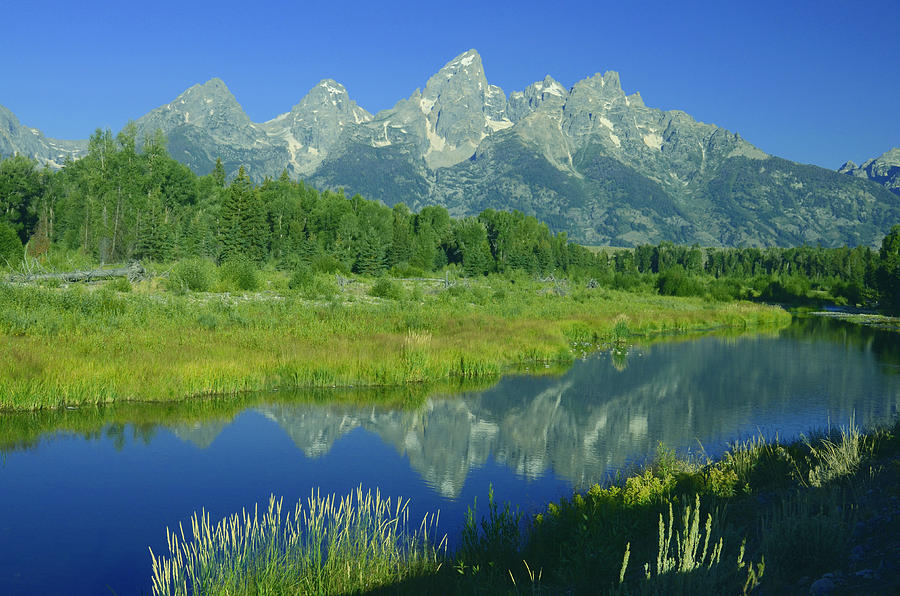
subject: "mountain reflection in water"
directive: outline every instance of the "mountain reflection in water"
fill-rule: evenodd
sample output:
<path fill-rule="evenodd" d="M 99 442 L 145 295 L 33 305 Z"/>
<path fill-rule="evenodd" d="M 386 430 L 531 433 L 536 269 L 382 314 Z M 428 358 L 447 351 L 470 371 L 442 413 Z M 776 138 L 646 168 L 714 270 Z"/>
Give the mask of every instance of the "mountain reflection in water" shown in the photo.
<path fill-rule="evenodd" d="M 530 511 L 652 455 L 659 442 L 681 451 L 717 453 L 732 441 L 761 433 L 789 439 L 815 428 L 848 423 L 852 416 L 863 427 L 894 418 L 900 404 L 900 335 L 823 319 L 802 319 L 777 334 L 676 338 L 626 349 L 627 353 L 597 353 L 560 374 L 507 376 L 488 387 L 421 386 L 245 395 L 162 404 L 123 403 L 98 407 L 0 414 L 0 512 L 0 568 L 0 593 L 56 593 L 62 585 L 70 595 L 149 592 L 148 544 L 156 553 L 166 548 L 165 528 L 188 522 L 191 512 L 203 508 L 216 520 L 277 494 L 291 504 L 315 491 L 344 493 L 359 484 L 410 499 L 415 516 L 438 510 L 451 544 L 457 539 L 467 509 L 493 485 L 497 498 Z"/>
<path fill-rule="evenodd" d="M 610 473 L 648 457 L 659 442 L 682 451 L 720 453 L 731 441 L 760 434 L 790 438 L 813 429 L 847 424 L 853 416 L 857 424 L 867 426 L 892 419 L 900 404 L 898 335 L 823 319 L 801 319 L 777 335 L 724 337 L 714 335 L 686 341 L 676 340 L 630 349 L 627 353 L 603 352 L 577 362 L 561 377 L 509 375 L 487 390 L 426 397 L 419 407 L 407 408 L 360 404 L 358 400 L 329 403 L 265 398 L 252 407 L 280 427 L 307 458 L 324 458 L 339 439 L 354 429 L 364 429 L 401 454 L 428 485 L 449 500 L 458 497 L 470 470 L 492 460 L 531 480 L 550 471 L 579 487 L 605 479 Z M 175 435 L 202 448 L 209 447 L 230 421 L 217 417 L 185 423 L 166 423 Z"/>

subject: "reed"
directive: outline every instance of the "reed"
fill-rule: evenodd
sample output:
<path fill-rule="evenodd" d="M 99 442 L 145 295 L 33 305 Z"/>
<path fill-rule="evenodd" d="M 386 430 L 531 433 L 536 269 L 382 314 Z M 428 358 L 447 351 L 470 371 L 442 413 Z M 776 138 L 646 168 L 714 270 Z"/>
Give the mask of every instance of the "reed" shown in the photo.
<path fill-rule="evenodd" d="M 677 298 L 594 289 L 562 296 L 546 293 L 543 282 L 495 277 L 475 280 L 446 289 L 430 282 L 404 282 L 403 299 L 371 297 L 368 289 L 376 282 L 363 278 L 345 279 L 343 292 L 325 303 L 267 280 L 260 287 L 271 288 L 254 294 L 176 293 L 162 291 L 157 282 L 141 282 L 125 293 L 111 287 L 29 287 L 0 284 L 0 409 L 33 409 L 124 401 L 172 401 L 198 396 L 288 388 L 354 386 L 389 386 L 453 379 L 495 378 L 511 368 L 539 363 L 565 363 L 597 347 L 628 337 L 650 337 L 664 333 L 727 327 L 737 329 L 786 326 L 791 316 L 779 309 L 745 303 L 714 303 L 694 298 Z"/>
<path fill-rule="evenodd" d="M 359 486 L 354 493 L 341 497 L 313 492 L 304 506 L 301 499 L 291 511 L 283 511 L 282 500 L 271 497 L 266 510 L 243 511 L 213 524 L 205 511 L 192 515 L 189 535 L 180 524 L 177 531 L 167 531 L 167 555 L 156 556 L 151 550 L 153 595 L 178 596 L 193 594 L 254 594 L 260 591 L 299 594 L 330 594 L 359 592 L 438 572 L 446 556 L 446 537 L 435 541 L 439 515 L 426 515 L 417 528 L 410 527 L 408 500 L 383 498 L 379 491 L 365 491 Z"/>
<path fill-rule="evenodd" d="M 897 423 L 892 428 L 871 430 L 866 436 L 853 426 L 842 434 L 845 443 L 863 445 L 856 466 L 834 466 L 840 470 L 816 487 L 809 484 L 809 472 L 832 457 L 826 445 L 837 445 L 837 433 L 784 445 L 760 438 L 735 444 L 728 454 L 715 461 L 684 461 L 663 447 L 644 469 L 550 505 L 540 515 L 523 516 L 508 504 L 498 504 L 489 490 L 486 509 L 479 518 L 473 505 L 466 517 L 459 551 L 448 554 L 445 540 L 433 542 L 435 518 L 428 517 L 417 532 L 409 532 L 406 501 L 389 503 L 361 490 L 343 499 L 313 495 L 306 506 L 282 515 L 280 501 L 271 500 L 267 512 L 236 515 L 213 526 L 205 512 L 194 516 L 189 539 L 181 529 L 168 535 L 168 555 L 153 558 L 154 594 L 307 594 L 370 592 L 398 594 L 445 593 L 474 593 L 723 594 L 746 594 L 761 586 L 769 593 L 794 593 L 800 575 L 815 577 L 846 560 L 852 523 L 866 512 L 865 488 L 884 471 L 880 464 L 864 469 L 873 457 L 895 459 L 900 451 Z M 768 483 L 750 484 L 753 478 L 766 478 Z"/>

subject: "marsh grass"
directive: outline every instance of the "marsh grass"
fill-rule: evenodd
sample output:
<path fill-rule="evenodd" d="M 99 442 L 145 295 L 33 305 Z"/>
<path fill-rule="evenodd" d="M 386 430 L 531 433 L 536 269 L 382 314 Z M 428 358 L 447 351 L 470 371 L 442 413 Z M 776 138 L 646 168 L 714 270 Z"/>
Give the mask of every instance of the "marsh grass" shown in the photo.
<path fill-rule="evenodd" d="M 662 445 L 643 469 L 553 503 L 537 515 L 524 516 L 509 503 L 496 503 L 491 490 L 480 517 L 476 502 L 467 514 L 459 550 L 448 554 L 444 542 L 432 542 L 433 529 L 392 533 L 407 504 L 372 507 L 379 500 L 357 491 L 354 501 L 311 498 L 307 507 L 284 517 L 274 499 L 262 517 L 245 513 L 211 526 L 207 515 L 194 516 L 191 536 L 169 533 L 169 555 L 154 558 L 154 586 L 168 582 L 170 593 L 249 594 L 350 593 L 361 592 L 402 594 L 441 593 L 472 594 L 518 593 L 677 594 L 746 594 L 761 586 L 768 593 L 795 593 L 799 576 L 814 577 L 837 568 L 847 558 L 852 525 L 862 515 L 859 486 L 875 481 L 882 468 L 869 465 L 872 457 L 895 461 L 900 450 L 897 425 L 863 434 L 853 425 L 841 432 L 822 433 L 787 445 L 760 437 L 735 444 L 718 460 L 682 459 Z M 387 522 L 348 522 L 342 511 L 383 511 L 384 515 L 363 517 Z M 809 482 L 810 470 L 830 470 L 817 487 Z M 377 544 L 400 545 L 378 550 Z M 338 538 L 344 527 L 349 538 Z M 390 535 L 387 541 L 370 537 Z M 300 536 L 320 537 L 309 542 Z"/>
<path fill-rule="evenodd" d="M 856 473 L 864 457 L 872 452 L 871 441 L 865 436 L 861 434 L 860 430 L 851 419 L 848 427 L 841 427 L 838 432 L 814 442 L 807 439 L 803 441 L 810 451 L 808 478 L 810 486 L 821 487 L 832 481 L 849 477 Z"/>
<path fill-rule="evenodd" d="M 668 519 L 659 514 L 657 555 L 655 566 L 648 562 L 643 565 L 643 580 L 625 584 L 630 556 L 630 541 L 626 545 L 619 576 L 619 586 L 610 591 L 614 594 L 650 594 L 683 595 L 729 593 L 747 593 L 757 587 L 765 569 L 763 561 L 756 564 L 745 562 L 745 543 L 741 545 L 735 561 L 723 561 L 724 539 L 719 533 L 717 517 L 707 511 L 705 522 L 701 527 L 701 504 L 699 495 L 695 495 L 694 505 L 686 504 L 683 508 L 680 527 L 676 530 L 672 502 L 668 503 Z"/>
<path fill-rule="evenodd" d="M 744 303 L 712 304 L 699 300 L 599 290 L 577 298 L 544 293 L 546 284 L 528 279 L 487 278 L 445 288 L 440 280 L 389 282 L 403 287 L 400 299 L 369 296 L 374 280 L 301 275 L 297 290 L 288 289 L 287 272 L 266 272 L 259 287 L 285 287 L 284 292 L 268 289 L 248 296 L 190 291 L 211 282 L 210 262 L 179 262 L 167 281 L 174 291 L 162 291 L 158 279 L 136 283 L 128 294 L 110 287 L 27 287 L 0 283 L 0 392 L 0 409 L 31 409 L 123 401 L 169 401 L 194 396 L 305 387 L 384 386 L 448 379 L 494 378 L 511 369 L 541 363 L 564 363 L 627 334 L 647 338 L 667 333 L 722 327 L 741 329 L 785 326 L 791 316 L 778 309 Z M 496 303 L 491 297 L 501 288 L 506 299 Z M 415 339 L 410 331 L 431 337 L 426 343 Z"/>
<path fill-rule="evenodd" d="M 852 422 L 847 428 L 814 434 L 791 443 L 760 437 L 736 443 L 718 459 L 683 459 L 662 445 L 642 468 L 554 503 L 522 524 L 522 534 L 505 541 L 522 545 L 515 553 L 502 549 L 482 549 L 479 559 L 480 576 L 468 569 L 468 587 L 491 585 L 496 590 L 502 583 L 498 575 L 484 572 L 492 562 L 509 564 L 506 581 L 544 593 L 681 594 L 742 594 L 764 585 L 774 593 L 792 593 L 800 576 L 814 577 L 839 568 L 848 555 L 850 530 L 860 515 L 860 504 L 879 471 L 868 464 L 875 456 L 891 458 L 900 451 L 896 425 L 890 429 L 874 429 L 865 435 Z M 542 572 L 537 587 L 522 573 L 523 561 Z M 482 539 L 499 531 L 491 528 L 492 515 L 482 520 Z"/>
<path fill-rule="evenodd" d="M 408 500 L 383 498 L 379 492 L 365 491 L 361 487 L 347 496 L 311 494 L 304 509 L 302 500 L 290 511 L 282 512 L 282 500 L 271 497 L 266 511 L 241 512 L 212 525 L 208 512 L 194 513 L 188 536 L 180 525 L 177 531 L 167 531 L 167 553 L 158 557 L 152 551 L 152 594 L 162 596 L 197 594 L 256 594 L 260 592 L 294 594 L 339 594 L 364 592 L 383 585 L 438 572 L 446 556 L 446 538 L 435 539 L 439 516 L 426 515 L 417 528 L 410 527 Z"/>

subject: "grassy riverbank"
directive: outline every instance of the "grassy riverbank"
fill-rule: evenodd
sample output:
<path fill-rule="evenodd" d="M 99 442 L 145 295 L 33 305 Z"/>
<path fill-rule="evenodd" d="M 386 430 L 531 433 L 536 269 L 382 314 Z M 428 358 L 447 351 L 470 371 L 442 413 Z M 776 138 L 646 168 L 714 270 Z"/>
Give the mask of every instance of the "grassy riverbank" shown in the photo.
<path fill-rule="evenodd" d="M 526 518 L 492 499 L 469 512 L 459 549 L 449 555 L 432 533 L 428 541 L 411 531 L 390 534 L 375 556 L 370 548 L 387 526 L 394 527 L 403 514 L 383 515 L 363 529 L 351 515 L 348 533 L 360 547 L 349 551 L 341 545 L 330 552 L 322 541 L 303 542 L 248 557 L 211 529 L 170 542 L 173 550 L 155 558 L 157 583 L 163 564 L 171 565 L 190 544 L 203 556 L 180 560 L 179 577 L 202 577 L 203 594 L 396 593 L 443 593 L 742 594 L 760 587 L 768 594 L 807 593 L 814 582 L 852 592 L 882 592 L 899 587 L 896 572 L 900 509 L 896 497 L 900 481 L 900 424 L 864 435 L 853 427 L 788 444 L 758 440 L 738 444 L 716 461 L 683 461 L 661 446 L 651 464 L 606 486 L 596 486 Z M 298 531 L 290 522 L 274 531 L 270 520 L 259 526 L 283 541 Z M 244 519 L 237 545 L 263 532 Z M 315 521 L 324 501 L 319 497 L 297 507 L 307 507 Z M 331 515 L 339 521 L 360 508 L 349 507 Z M 171 589 L 158 589 L 157 594 L 186 593 L 169 582 Z M 322 557 L 329 552 L 336 553 L 324 563 Z"/>
<path fill-rule="evenodd" d="M 392 386 L 455 379 L 496 377 L 511 367 L 566 361 L 598 345 L 628 337 L 720 327 L 749 328 L 786 325 L 791 317 L 780 309 L 748 303 L 657 296 L 653 291 L 624 292 L 601 288 L 576 287 L 515 276 L 456 280 L 396 280 L 315 276 L 297 283 L 276 272 L 261 283 L 262 291 L 247 293 L 166 291 L 158 279 L 131 285 L 120 280 L 97 287 L 42 287 L 0 284 L 0 407 L 4 409 L 31 409 L 112 402 L 181 400 L 192 396 L 302 387 Z"/>

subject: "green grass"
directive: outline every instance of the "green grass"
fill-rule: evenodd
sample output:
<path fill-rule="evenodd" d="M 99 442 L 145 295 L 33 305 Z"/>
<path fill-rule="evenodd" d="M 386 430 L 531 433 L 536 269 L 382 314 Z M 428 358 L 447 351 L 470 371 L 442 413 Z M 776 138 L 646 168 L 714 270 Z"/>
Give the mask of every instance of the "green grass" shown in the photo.
<path fill-rule="evenodd" d="M 761 586 L 767 593 L 797 593 L 800 577 L 814 578 L 845 565 L 854 521 L 881 514 L 876 505 L 869 511 L 864 497 L 886 472 L 882 462 L 898 460 L 900 423 L 865 435 L 852 427 L 787 444 L 761 439 L 736 444 L 716 461 L 686 461 L 661 446 L 651 464 L 605 486 L 596 485 L 527 518 L 507 503 L 496 503 L 491 492 L 481 513 L 475 502 L 465 519 L 459 548 L 453 553 L 427 538 L 422 525 L 418 533 L 409 531 L 399 505 L 372 507 L 379 500 L 359 491 L 341 501 L 311 498 L 304 517 L 299 508 L 282 523 L 279 503 L 273 500 L 261 522 L 245 513 L 211 526 L 207 515 L 195 515 L 191 534 L 169 534 L 169 555 L 154 558 L 155 584 L 201 586 L 198 590 L 155 589 L 155 593 L 254 594 L 360 593 L 387 594 L 449 593 L 454 594 L 746 594 Z M 342 511 L 380 511 L 363 515 L 365 523 Z"/>
<path fill-rule="evenodd" d="M 125 401 L 171 401 L 196 396 L 303 387 L 392 386 L 472 378 L 495 378 L 511 368 L 537 362 L 564 363 L 603 344 L 632 337 L 724 327 L 743 329 L 786 326 L 791 316 L 780 309 L 746 303 L 727 303 L 580 287 L 560 297 L 552 285 L 520 276 L 448 280 L 392 281 L 389 297 L 370 296 L 376 280 L 317 275 L 291 290 L 291 275 L 270 271 L 260 281 L 260 290 L 252 293 L 197 293 L 180 283 L 167 292 L 158 279 L 132 284 L 131 292 L 122 292 L 120 285 L 40 287 L 0 284 L 0 397 L 0 409 L 22 410 Z M 318 289 L 330 284 L 336 291 L 325 299 Z"/>
<path fill-rule="evenodd" d="M 446 541 L 433 535 L 438 516 L 427 515 L 416 528 L 410 528 L 408 500 L 383 498 L 379 492 L 365 491 L 361 488 L 344 497 L 313 493 L 304 506 L 301 500 L 291 511 L 283 512 L 282 501 L 271 497 L 267 509 L 261 515 L 257 507 L 212 524 L 208 512 L 194 513 L 187 538 L 183 528 L 167 533 L 168 553 L 158 556 L 152 553 L 152 593 L 159 596 L 180 596 L 190 594 L 339 594 L 364 592 L 380 586 L 436 573 L 445 559 Z"/>

